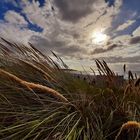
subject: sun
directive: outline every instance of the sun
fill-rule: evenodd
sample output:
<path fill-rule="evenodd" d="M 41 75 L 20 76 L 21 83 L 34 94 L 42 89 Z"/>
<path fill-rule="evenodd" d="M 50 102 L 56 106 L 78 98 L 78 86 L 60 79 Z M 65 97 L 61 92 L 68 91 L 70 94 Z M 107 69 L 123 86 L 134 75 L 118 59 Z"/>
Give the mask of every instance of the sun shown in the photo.
<path fill-rule="evenodd" d="M 102 32 L 100 31 L 95 31 L 97 32 L 93 32 L 92 37 L 92 41 L 93 43 L 98 45 L 102 45 L 106 44 L 107 40 L 108 40 L 108 36 Z"/>

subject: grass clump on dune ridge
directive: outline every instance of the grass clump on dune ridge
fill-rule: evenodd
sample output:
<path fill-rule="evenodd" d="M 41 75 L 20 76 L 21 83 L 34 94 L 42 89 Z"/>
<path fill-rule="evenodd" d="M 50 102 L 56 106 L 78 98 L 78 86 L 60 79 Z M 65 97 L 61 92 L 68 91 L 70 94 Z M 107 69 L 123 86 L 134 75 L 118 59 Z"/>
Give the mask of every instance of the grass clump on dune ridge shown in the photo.
<path fill-rule="evenodd" d="M 28 47 L 10 42 L 2 38 L 0 45 L 0 139 L 5 140 L 57 140 L 104 140 L 127 139 L 132 136 L 127 133 L 123 135 L 121 131 L 126 123 L 130 121 L 140 122 L 140 79 L 135 80 L 132 73 L 129 71 L 129 80 L 127 84 L 126 83 L 121 87 L 116 86 L 116 77 L 114 72 L 110 70 L 105 61 L 96 60 L 96 64 L 99 72 L 101 75 L 105 75 L 108 83 L 105 87 L 101 88 L 98 86 L 89 84 L 85 81 L 73 77 L 70 73 L 66 73 L 60 69 L 64 68 L 60 66 L 50 58 L 44 55 L 31 44 Z M 137 140 L 139 140 L 140 136 L 139 131 L 134 133 Z M 62 60 L 61 61 L 65 68 L 65 66 Z"/>

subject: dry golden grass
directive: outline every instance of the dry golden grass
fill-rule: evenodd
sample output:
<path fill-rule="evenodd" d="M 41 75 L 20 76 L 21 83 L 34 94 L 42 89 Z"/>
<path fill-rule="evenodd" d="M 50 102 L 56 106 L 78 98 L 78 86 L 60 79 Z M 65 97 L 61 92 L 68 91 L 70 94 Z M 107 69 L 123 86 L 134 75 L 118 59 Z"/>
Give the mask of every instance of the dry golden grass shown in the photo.
<path fill-rule="evenodd" d="M 28 65 L 37 71 L 44 75 L 44 77 L 48 80 L 52 80 L 50 81 L 57 82 L 53 79 L 55 78 L 51 78 L 53 77 L 51 76 L 43 70 L 33 64 L 28 62 L 24 60 L 20 60 L 21 62 L 22 63 L 26 63 L 24 64 Z"/>
<path fill-rule="evenodd" d="M 139 140 L 140 138 L 140 122 L 134 121 L 128 121 L 128 122 L 123 124 L 118 134 L 115 139 L 116 140 Z"/>
<path fill-rule="evenodd" d="M 32 83 L 25 81 L 10 73 L 4 70 L 0 69 L 0 75 L 4 77 L 8 77 L 7 78 L 18 83 L 24 87 L 27 87 L 29 89 L 36 90 L 40 90 L 40 91 L 49 95 L 51 95 L 56 98 L 64 102 L 68 102 L 68 101 L 61 93 L 57 92 L 57 91 L 45 86 L 38 84 Z"/>

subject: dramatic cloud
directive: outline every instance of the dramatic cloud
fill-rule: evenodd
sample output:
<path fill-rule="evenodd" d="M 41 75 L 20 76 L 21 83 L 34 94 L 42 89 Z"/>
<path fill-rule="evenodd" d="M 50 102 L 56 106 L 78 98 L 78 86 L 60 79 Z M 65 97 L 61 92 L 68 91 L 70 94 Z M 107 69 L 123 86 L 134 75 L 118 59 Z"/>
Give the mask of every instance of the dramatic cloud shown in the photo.
<path fill-rule="evenodd" d="M 26 15 L 27 19 L 31 22 L 29 23 L 35 24 L 40 27 L 44 29 L 47 27 L 48 22 L 47 15 L 49 15 L 49 11 L 48 11 L 44 9 L 40 9 L 42 8 L 38 6 L 40 5 L 38 1 L 35 2 L 34 0 L 33 3 L 31 3 L 28 1 L 26 1 L 22 0 L 21 6 L 22 4 L 22 12 Z"/>
<path fill-rule="evenodd" d="M 86 16 L 92 12 L 93 4 L 94 3 L 98 0 L 71 0 L 65 1 L 67 0 L 63 0 L 57 1 L 59 0 L 54 0 L 55 5 L 58 7 L 61 13 L 63 19 L 69 21 L 73 22 L 77 22 L 80 19 Z"/>
<path fill-rule="evenodd" d="M 116 37 L 122 35 L 132 35 L 134 31 L 135 30 L 139 27 L 140 23 L 140 10 L 139 6 L 140 2 L 139 0 L 132 1 L 134 0 L 123 0 L 123 3 L 121 7 L 120 8 L 120 12 L 115 16 L 110 29 L 109 32 L 111 32 L 110 35 L 113 35 L 111 36 Z M 123 26 L 127 26 L 126 28 L 122 27 L 121 28 L 125 28 L 122 30 L 115 30 L 119 28 L 120 28 L 120 24 L 121 25 Z M 133 21 L 132 23 L 129 21 Z M 127 25 L 130 24 L 129 26 Z"/>
<path fill-rule="evenodd" d="M 20 26 L 14 23 L 12 23 L 6 22 L 6 23 L 2 21 L 0 21 L 0 35 L 3 37 L 12 41 L 15 41 L 27 44 L 32 35 L 36 35 L 40 36 L 40 34 L 34 31 L 30 30 L 24 26 L 24 28 L 22 23 Z"/>
<path fill-rule="evenodd" d="M 117 29 L 117 31 L 120 31 L 125 29 L 132 25 L 135 21 L 131 20 L 128 20 L 127 22 L 120 25 Z"/>
<path fill-rule="evenodd" d="M 135 44 L 140 43 L 140 36 L 135 36 L 137 37 L 133 37 L 130 41 L 130 44 Z"/>
<path fill-rule="evenodd" d="M 132 34 L 134 36 L 140 36 L 140 26 L 134 30 Z"/>
<path fill-rule="evenodd" d="M 90 54 L 95 54 L 107 52 L 111 50 L 112 50 L 117 47 L 121 47 L 123 45 L 117 44 L 113 44 L 106 46 L 105 50 L 104 48 L 97 48 Z"/>
<path fill-rule="evenodd" d="M 59 55 L 64 56 L 75 56 L 75 58 L 80 58 L 80 54 L 87 53 L 85 48 L 82 48 L 78 45 L 73 44 L 66 42 L 68 41 L 57 39 L 56 37 L 56 40 L 52 41 L 42 37 L 36 36 L 32 36 L 30 40 L 30 42 L 36 46 L 36 47 L 44 52 L 45 51 L 47 53 L 51 53 L 51 51 L 56 51 Z"/>
<path fill-rule="evenodd" d="M 120 56 L 122 57 L 100 57 L 101 60 L 104 60 L 109 63 L 124 63 L 122 64 L 128 63 L 132 63 L 139 64 L 140 62 L 140 56 L 130 57 L 132 56 L 128 57 L 124 57 Z"/>
<path fill-rule="evenodd" d="M 24 0 L 17 1 L 7 0 L 3 0 L 6 2 L 0 1 L 0 4 L 4 5 L 4 3 L 13 4 L 15 9 L 6 10 L 0 18 L 0 34 L 4 37 L 16 41 L 24 43 L 30 42 L 40 49 L 45 53 L 50 54 L 53 50 L 59 55 L 68 59 L 70 64 L 73 59 L 77 66 L 77 61 L 81 61 L 82 65 L 83 64 L 89 65 L 89 60 L 97 58 L 99 59 L 104 57 L 106 59 L 111 63 L 120 62 L 130 62 L 131 64 L 136 60 L 137 64 L 139 57 L 140 51 L 139 47 L 140 39 L 140 7 L 139 9 L 140 1 L 138 0 L 118 0 L 42 0 L 30 0 L 32 1 Z M 109 38 L 108 43 L 103 45 L 97 44 L 93 41 L 93 33 L 102 31 Z"/>
<path fill-rule="evenodd" d="M 5 21 L 11 24 L 15 24 L 21 26 L 27 26 L 28 24 L 28 23 L 24 18 L 24 17 L 17 13 L 17 12 L 9 10 L 8 13 L 7 11 L 4 17 Z"/>

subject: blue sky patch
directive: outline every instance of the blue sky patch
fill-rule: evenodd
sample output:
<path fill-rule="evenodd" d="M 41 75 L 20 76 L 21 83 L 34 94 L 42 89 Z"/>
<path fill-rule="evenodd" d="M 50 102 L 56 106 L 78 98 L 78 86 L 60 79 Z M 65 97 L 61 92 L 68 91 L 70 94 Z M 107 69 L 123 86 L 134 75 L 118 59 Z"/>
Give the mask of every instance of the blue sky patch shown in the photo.
<path fill-rule="evenodd" d="M 6 12 L 10 10 L 14 11 L 18 13 L 20 13 L 20 16 L 21 14 L 28 23 L 28 27 L 29 29 L 34 31 L 37 32 L 41 32 L 44 30 L 42 28 L 35 24 L 33 24 L 27 19 L 26 15 L 22 13 L 22 8 L 19 6 L 16 6 L 14 5 L 10 2 L 6 2 L 3 0 L 1 1 L 0 2 L 0 20 L 4 20 L 4 16 Z M 40 0 L 40 6 L 43 6 L 44 2 L 44 0 Z M 17 5 L 20 3 L 20 0 L 16 0 Z"/>

